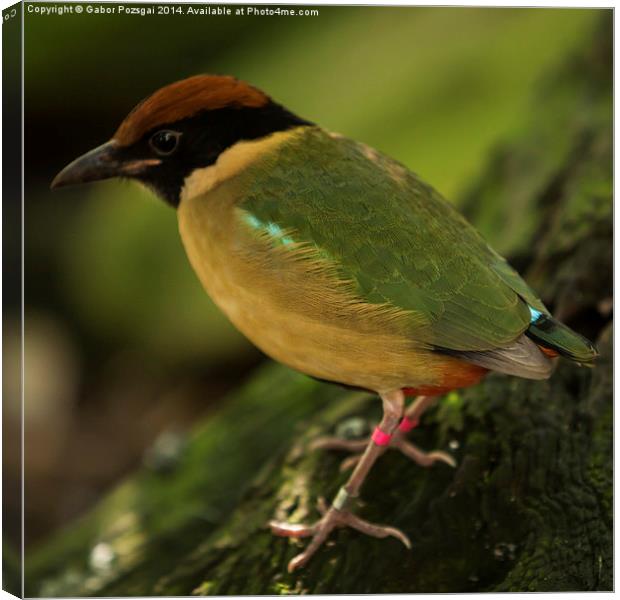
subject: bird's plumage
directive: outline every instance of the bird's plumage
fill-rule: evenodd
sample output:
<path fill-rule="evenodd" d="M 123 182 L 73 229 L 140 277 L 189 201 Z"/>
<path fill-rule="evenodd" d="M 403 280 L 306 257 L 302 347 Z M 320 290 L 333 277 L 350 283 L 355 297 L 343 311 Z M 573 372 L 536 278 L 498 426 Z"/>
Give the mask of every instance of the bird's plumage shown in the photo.
<path fill-rule="evenodd" d="M 527 302 L 519 293 L 544 310 L 542 303 L 525 283 L 448 202 L 411 172 L 395 161 L 361 144 L 340 136 L 333 136 L 316 127 L 303 127 L 269 156 L 264 156 L 246 176 L 254 179 L 239 206 L 280 245 L 285 237 L 312 250 L 337 271 L 339 278 L 354 285 L 356 294 L 364 301 L 404 312 L 412 339 L 430 346 L 458 350 L 489 350 L 511 343 L 529 327 L 531 317 Z"/>
<path fill-rule="evenodd" d="M 194 177 L 193 186 L 185 189 L 179 209 L 181 232 L 191 261 L 210 294 L 241 330 L 267 353 L 296 368 L 322 378 L 374 389 L 387 389 L 391 386 L 442 389 L 476 382 L 487 368 L 533 378 L 548 377 L 552 363 L 525 334 L 531 323 L 530 307 L 546 313 L 546 308 L 526 283 L 440 195 L 399 163 L 359 143 L 308 125 L 253 143 L 241 145 L 222 156 L 217 163 Z"/>
<path fill-rule="evenodd" d="M 315 377 L 380 391 L 402 388 L 425 394 L 476 383 L 489 369 L 530 378 L 549 377 L 555 352 L 587 365 L 597 353 L 588 341 L 553 319 L 537 295 L 518 274 L 439 193 L 398 162 L 361 143 L 325 131 L 288 111 L 261 91 L 232 77 L 204 75 L 189 78 L 161 88 L 141 103 L 123 121 L 111 141 L 70 164 L 53 182 L 58 186 L 114 176 L 128 176 L 140 180 L 178 209 L 180 231 L 191 262 L 207 291 L 239 329 L 270 356 Z"/>
<path fill-rule="evenodd" d="M 394 536 L 410 548 L 408 536 L 394 528 L 369 523 L 351 513 L 348 500 L 357 496 L 373 464 L 390 444 L 424 467 L 438 460 L 455 467 L 454 459 L 442 451 L 425 453 L 405 440 L 405 433 L 415 425 L 434 395 L 476 383 L 490 370 L 536 379 L 549 377 L 557 353 L 587 365 L 597 354 L 591 343 L 554 319 L 533 290 L 440 194 L 401 164 L 360 143 L 327 132 L 289 112 L 261 92 L 232 78 L 200 76 L 163 87 L 133 110 L 110 141 L 69 164 L 53 179 L 52 188 L 116 176 L 136 178 L 178 209 L 179 229 L 189 260 L 208 294 L 239 329 L 270 357 L 314 377 L 378 392 L 383 404 L 383 417 L 359 455 L 352 457 L 355 470 L 317 523 L 309 525 L 270 522 L 275 535 L 313 538 L 311 544 L 288 564 L 289 572 L 306 563 L 335 527 L 349 526 L 375 537 Z M 351 447 L 351 440 L 317 440 L 325 447 Z M 405 395 L 421 395 L 405 410 Z"/>
<path fill-rule="evenodd" d="M 262 108 L 270 102 L 270 98 L 261 91 L 231 76 L 198 75 L 171 84 L 157 91 L 136 106 L 122 122 L 113 137 L 121 146 L 128 146 L 135 143 L 143 136 L 158 127 L 188 119 L 200 113 L 228 108 Z"/>
<path fill-rule="evenodd" d="M 548 314 L 542 314 L 535 318 L 526 332 L 527 336 L 533 340 L 544 349 L 558 354 L 583 365 L 590 365 L 598 354 L 594 345 L 588 340 Z"/>

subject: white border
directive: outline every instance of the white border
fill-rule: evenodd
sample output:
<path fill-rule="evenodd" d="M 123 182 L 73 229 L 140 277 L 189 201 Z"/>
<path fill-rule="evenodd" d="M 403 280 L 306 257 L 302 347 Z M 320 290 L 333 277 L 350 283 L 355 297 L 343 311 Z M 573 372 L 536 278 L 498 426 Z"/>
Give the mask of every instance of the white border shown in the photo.
<path fill-rule="evenodd" d="M 303 5 L 408 6 L 459 7 L 505 7 L 528 8 L 616 8 L 616 2 L 608 0 L 597 0 L 592 4 L 575 0 L 548 0 L 539 4 L 521 4 L 504 0 L 478 0 L 478 2 L 458 2 L 440 3 L 427 0 L 419 0 L 414 3 L 403 0 L 379 1 L 363 3 L 355 0 L 342 0 L 335 2 L 328 0 L 315 0 L 311 2 L 298 2 L 287 0 L 276 2 L 264 0 L 252 0 L 248 2 L 241 0 L 229 0 L 225 2 L 203 2 L 199 1 L 181 2 L 152 2 L 148 0 L 128 0 L 133 3 L 156 4 L 232 4 L 255 5 L 261 4 L 284 5 Z M 24 515 L 23 510 L 24 488 L 24 416 L 23 409 L 24 369 L 24 324 L 22 318 L 21 363 L 22 409 L 21 439 L 22 451 L 22 540 L 24 533 Z M 22 254 L 21 269 L 22 317 L 24 308 L 24 172 L 24 149 L 22 145 Z M 24 136 L 24 32 L 22 28 L 22 140 Z M 618 573 L 618 537 L 614 535 L 614 582 Z M 545 598 L 563 598 L 583 593 L 546 593 Z M 614 242 L 614 305 L 615 307 L 616 287 L 617 249 Z M 614 83 L 618 66 L 618 58 L 614 35 Z M 501 598 L 501 594 L 467 594 L 467 596 L 482 596 L 486 599 Z M 16 3 L 9 0 L 0 0 L 0 7 L 2 10 Z M 514 593 L 509 596 L 516 599 L 527 598 L 531 594 L 521 593 Z M 394 594 L 389 598 L 400 599 L 409 599 L 414 595 Z M 614 515 L 620 514 L 615 510 L 618 503 L 614 476 Z M 366 597 L 359 595 L 340 595 L 336 598 L 350 598 L 361 599 Z M 415 594 L 415 598 L 430 598 L 441 594 Z M 615 197 L 615 176 L 617 172 L 617 158 L 614 152 L 614 199 Z M 619 216 L 614 209 L 614 233 L 617 229 Z M 618 447 L 614 437 L 614 465 L 616 463 Z M 0 594 L 0 599 L 14 597 L 2 590 Z M 2 232 L 0 227 L 0 261 L 2 257 Z M 596 594 L 606 596 L 615 595 L 615 592 L 600 592 Z M 618 357 L 614 353 L 614 374 L 616 371 Z M 617 14 L 614 9 L 614 34 L 616 30 Z M 616 146 L 616 131 L 614 118 L 614 150 Z M 2 174 L 1 160 L 3 149 L 0 149 L 0 178 Z M 66 0 L 61 3 L 76 3 L 80 0 Z M 618 100 L 615 96 L 614 101 L 614 117 Z M 330 598 L 330 596 L 317 595 L 312 598 Z M 614 425 L 618 424 L 618 414 L 615 414 Z M 22 571 L 22 596 L 24 589 L 23 569 Z M 614 381 L 614 399 L 616 396 L 616 381 Z M 22 546 L 22 567 L 24 558 L 24 550 Z M 1 456 L 1 429 L 0 431 L 0 460 Z M 0 61 L 3 56 L 0 43 Z M 0 320 L 0 337 L 2 333 L 2 324 Z M 111 0 L 99 0 L 100 4 Z M 0 387 L 2 382 L 2 375 L 0 370 Z M 22 3 L 22 20 L 24 16 Z M 2 523 L 0 511 L 0 528 Z M 235 598 L 233 595 L 224 598 Z M 614 534 L 616 530 L 614 521 Z"/>

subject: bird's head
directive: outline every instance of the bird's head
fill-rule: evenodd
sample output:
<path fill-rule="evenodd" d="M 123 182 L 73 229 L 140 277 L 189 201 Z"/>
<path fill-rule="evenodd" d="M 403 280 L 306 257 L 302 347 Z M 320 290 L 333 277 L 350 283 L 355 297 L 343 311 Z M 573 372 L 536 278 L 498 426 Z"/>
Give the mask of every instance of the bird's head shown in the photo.
<path fill-rule="evenodd" d="M 54 188 L 117 177 L 135 179 L 145 184 L 172 205 L 177 206 L 185 180 L 197 169 L 205 168 L 215 163 L 220 154 L 238 142 L 258 139 L 280 131 L 308 123 L 288 111 L 258 89 L 230 76 L 199 75 L 173 83 L 158 90 L 135 107 L 127 116 L 109 141 L 74 160 L 57 175 L 50 186 Z"/>

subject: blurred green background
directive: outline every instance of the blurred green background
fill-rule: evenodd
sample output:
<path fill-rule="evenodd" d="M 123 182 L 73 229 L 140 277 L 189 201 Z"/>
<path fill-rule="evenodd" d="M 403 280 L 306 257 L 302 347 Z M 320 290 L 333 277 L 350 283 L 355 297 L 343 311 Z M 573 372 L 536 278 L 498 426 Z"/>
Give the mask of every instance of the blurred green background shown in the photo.
<path fill-rule="evenodd" d="M 186 430 L 197 417 L 216 407 L 224 392 L 237 385 L 264 357 L 237 333 L 206 297 L 187 262 L 178 236 L 175 211 L 134 184 L 109 182 L 52 193 L 48 185 L 56 172 L 78 155 L 108 139 L 127 112 L 142 98 L 167 83 L 201 72 L 233 74 L 256 85 L 301 116 L 373 146 L 401 160 L 457 204 L 484 165 L 495 144 L 526 123 L 534 84 L 542 74 L 593 32 L 597 10 L 346 7 L 317 6 L 318 16 L 301 17 L 58 15 L 43 16 L 25 12 L 26 199 L 25 210 L 26 325 L 26 543 L 41 539 L 96 501 L 108 487 L 147 457 L 146 449 Z M 494 247 L 510 256 L 515 243 L 482 229 Z M 19 353 L 18 337 L 6 352 Z M 7 308 L 18 314 L 17 296 Z M 17 532 L 19 507 L 14 506 Z"/>

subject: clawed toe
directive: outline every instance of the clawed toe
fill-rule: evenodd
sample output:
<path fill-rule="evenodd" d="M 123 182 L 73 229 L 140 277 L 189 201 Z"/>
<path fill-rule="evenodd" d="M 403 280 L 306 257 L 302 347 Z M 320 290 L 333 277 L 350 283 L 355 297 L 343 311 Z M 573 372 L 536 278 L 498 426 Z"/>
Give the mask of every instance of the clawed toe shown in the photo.
<path fill-rule="evenodd" d="M 399 540 L 405 545 L 407 549 L 411 549 L 411 543 L 408 537 L 399 529 L 392 527 L 373 524 L 363 520 L 349 512 L 343 512 L 341 526 L 348 526 L 357 530 L 367 535 L 378 538 L 393 537 Z"/>
<path fill-rule="evenodd" d="M 411 544 L 409 539 L 402 531 L 393 527 L 374 524 L 364 520 L 347 510 L 341 510 L 331 507 L 325 512 L 326 506 L 324 500 L 319 499 L 319 508 L 323 515 L 321 519 L 312 525 L 291 524 L 272 521 L 270 525 L 272 532 L 276 535 L 284 537 L 300 538 L 312 536 L 312 540 L 305 551 L 294 557 L 288 564 L 288 571 L 291 572 L 307 563 L 329 536 L 333 529 L 343 527 L 349 527 L 369 536 L 379 538 L 393 537 L 399 540 L 410 550 Z"/>
<path fill-rule="evenodd" d="M 316 506 L 322 517 L 312 525 L 297 524 L 275 521 L 270 522 L 271 530 L 275 535 L 292 538 L 311 538 L 305 550 L 290 561 L 288 567 L 289 573 L 306 564 L 328 538 L 334 528 L 350 527 L 366 535 L 378 538 L 394 537 L 407 547 L 411 548 L 410 540 L 403 532 L 393 527 L 375 524 L 364 520 L 350 512 L 350 501 L 358 496 L 362 485 L 373 465 L 389 446 L 400 450 L 407 456 L 422 466 L 428 466 L 439 460 L 455 467 L 454 460 L 448 454 L 438 451 L 424 453 L 404 438 L 405 433 L 416 426 L 423 411 L 431 403 L 427 397 L 419 397 L 405 415 L 403 410 L 405 395 L 402 388 L 380 393 L 383 405 L 383 417 L 368 440 L 350 440 L 333 437 L 323 437 L 314 441 L 311 449 L 333 449 L 349 451 L 354 454 L 343 462 L 340 470 L 355 467 L 346 484 L 341 487 L 328 510 L 325 500 L 320 497 Z"/>
<path fill-rule="evenodd" d="M 310 450 L 342 450 L 352 452 L 363 452 L 368 442 L 368 439 L 354 440 L 326 436 L 314 440 L 310 445 Z"/>
<path fill-rule="evenodd" d="M 444 463 L 453 468 L 457 468 L 457 461 L 449 454 L 442 451 L 434 451 L 427 454 L 427 456 L 431 458 L 431 465 L 436 461 L 444 462 Z"/>
<path fill-rule="evenodd" d="M 348 457 L 342 461 L 339 468 L 340 472 L 344 472 L 351 469 L 356 466 L 361 459 L 364 454 L 355 454 Z"/>
<path fill-rule="evenodd" d="M 417 464 L 423 467 L 428 467 L 439 461 L 444 463 L 454 468 L 458 465 L 452 456 L 442 451 L 432 451 L 427 453 L 421 450 L 413 444 L 402 438 L 398 438 L 395 442 L 394 447 L 401 451 L 406 456 Z"/>
<path fill-rule="evenodd" d="M 310 526 L 299 524 L 294 524 L 283 522 L 274 521 L 269 522 L 269 526 L 273 534 L 282 537 L 301 538 L 313 535 L 316 529 L 316 524 Z"/>
<path fill-rule="evenodd" d="M 424 452 L 416 446 L 406 440 L 403 434 L 397 433 L 391 440 L 390 447 L 398 450 L 411 460 L 420 466 L 425 467 L 430 467 L 436 462 L 442 462 L 456 469 L 457 464 L 453 457 L 448 453 L 441 451 Z M 314 450 L 320 449 L 349 451 L 354 453 L 342 461 L 339 468 L 341 472 L 349 470 L 356 466 L 362 457 L 361 451 L 367 444 L 369 440 L 351 441 L 334 437 L 317 438 L 310 448 Z"/>

